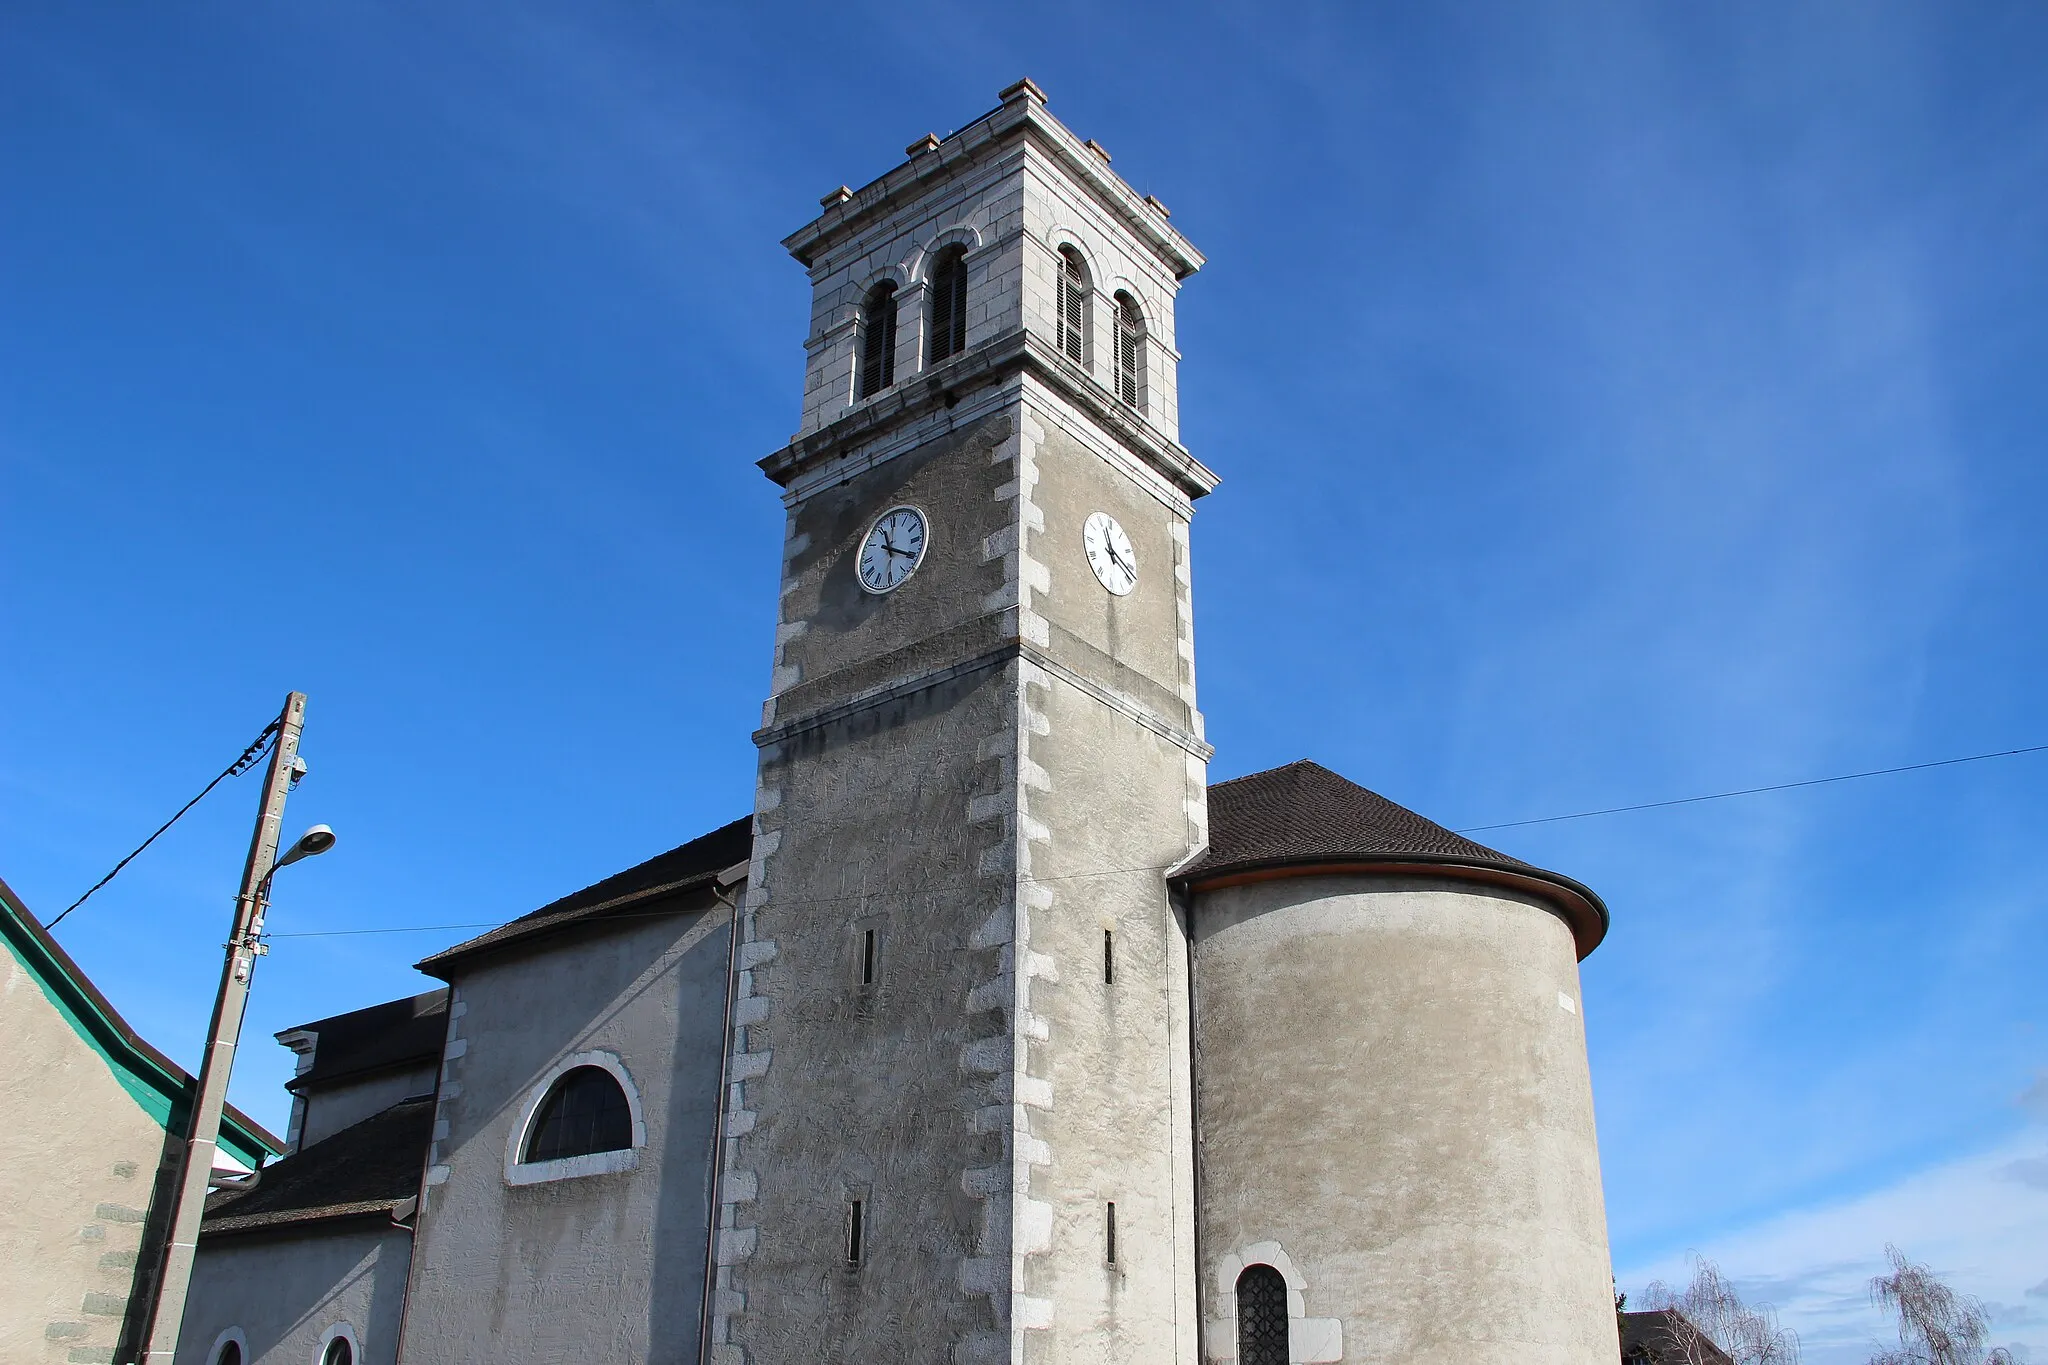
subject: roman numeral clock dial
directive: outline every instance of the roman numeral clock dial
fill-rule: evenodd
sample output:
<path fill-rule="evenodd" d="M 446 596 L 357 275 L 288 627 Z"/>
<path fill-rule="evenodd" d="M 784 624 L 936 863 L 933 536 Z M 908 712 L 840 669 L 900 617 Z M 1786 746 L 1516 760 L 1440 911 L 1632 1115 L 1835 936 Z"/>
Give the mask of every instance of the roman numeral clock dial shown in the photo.
<path fill-rule="evenodd" d="M 857 566 L 857 576 L 862 588 L 869 593 L 880 594 L 891 591 L 907 579 L 921 563 L 928 541 L 926 518 L 920 510 L 908 505 L 899 505 L 882 513 L 868 531 L 861 545 Z"/>
<path fill-rule="evenodd" d="M 1108 591 L 1117 596 L 1127 595 L 1135 588 L 1138 575 L 1135 551 L 1127 534 L 1117 521 L 1107 513 L 1097 511 L 1089 516 L 1084 526 L 1084 547 L 1088 561 L 1097 578 Z"/>

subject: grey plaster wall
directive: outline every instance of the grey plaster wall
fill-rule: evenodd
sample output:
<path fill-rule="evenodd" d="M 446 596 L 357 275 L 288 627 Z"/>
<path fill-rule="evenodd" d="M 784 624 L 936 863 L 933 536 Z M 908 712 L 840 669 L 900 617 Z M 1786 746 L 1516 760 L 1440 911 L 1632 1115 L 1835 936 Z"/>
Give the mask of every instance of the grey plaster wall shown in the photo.
<path fill-rule="evenodd" d="M 969 1190 L 966 1173 L 1004 1168 L 1004 1126 L 985 1110 L 999 1104 L 1001 1058 L 975 1052 L 1002 1042 L 1002 999 L 968 1002 L 979 984 L 999 974 L 1006 944 L 979 932 L 1007 903 L 1008 860 L 983 860 L 991 832 L 969 818 L 975 794 L 1002 790 L 998 761 L 979 752 L 979 741 L 1014 725 L 1015 661 L 967 675 L 763 751 L 757 851 L 765 854 L 760 878 L 750 888 L 749 979 L 744 983 L 727 1211 L 718 1359 L 742 1345 L 752 1362 L 919 1358 L 944 1361 L 954 1343 L 995 1333 L 1004 1325 L 986 1295 L 962 1283 L 970 1262 L 1008 1234 L 1006 1211 L 990 1227 L 987 1194 Z M 846 1221 L 851 1201 L 862 1201 L 866 1244 L 859 1267 L 846 1264 Z M 877 981 L 860 982 L 866 932 L 878 935 Z"/>
<path fill-rule="evenodd" d="M 11 953 L 0 953 L 0 1037 L 7 1039 L 8 1063 L 0 1072 L 0 1168 L 9 1171 L 7 1214 L 0 1218 L 0 1264 L 13 1269 L 0 1278 L 0 1360 L 28 1362 L 109 1359 L 120 1334 L 135 1277 L 137 1253 L 165 1145 L 162 1129 L 123 1088 L 107 1060 L 78 1036 L 35 979 Z"/>
<path fill-rule="evenodd" d="M 422 1068 L 387 1072 L 348 1083 L 325 1086 L 305 1096 L 297 1147 L 308 1147 L 405 1099 L 434 1093 L 438 1068 L 430 1066 Z"/>
<path fill-rule="evenodd" d="M 1019 379 L 1008 408 L 799 497 L 791 511 L 774 683 L 757 792 L 756 860 L 744 926 L 714 1348 L 720 1361 L 776 1362 L 900 1353 L 904 1342 L 926 1342 L 957 1360 L 1194 1359 L 1192 1167 L 1183 942 L 1161 876 L 1202 838 L 1204 774 L 1194 717 L 1185 502 L 1065 404 Z M 906 500 L 927 511 L 932 548 L 914 576 L 884 597 L 861 593 L 852 576 L 857 542 L 876 513 Z M 1113 602 L 1085 564 L 1081 527 L 1092 510 L 1112 510 L 1140 546 L 1140 589 Z M 880 938 L 883 978 L 869 989 L 857 980 L 861 945 L 871 929 Z M 846 1265 L 845 1222 L 855 1200 L 866 1224 L 863 1264 Z M 1104 991 L 1103 931 L 1116 932 L 1123 977 Z M 1120 1207 L 1119 1263 L 1106 1263 L 1106 1204 Z"/>
<path fill-rule="evenodd" d="M 1193 911 L 1196 1058 L 1203 1294 L 1209 1359 L 1235 1358 L 1234 1279 L 1246 1262 L 1274 1262 L 1289 1276 L 1298 1358 L 1506 1365 L 1611 1365 L 1618 1352 L 1593 1108 L 1573 941 L 1564 923 L 1533 898 L 1456 881 L 1401 877 L 1333 876 L 1269 881 L 1202 894 Z"/>
<path fill-rule="evenodd" d="M 494 956 L 459 972 L 454 985 L 435 1139 L 420 1219 L 404 1358 L 419 1365 L 488 1359 L 495 1362 L 697 1362 L 710 1202 L 710 1167 L 724 1030 L 730 915 L 706 893 L 684 913 L 624 918 L 584 930 L 581 940 L 550 940 L 531 954 Z M 561 1062 L 588 1051 L 614 1054 L 639 1090 L 645 1140 L 631 1169 L 523 1185 L 508 1182 L 505 1163 L 537 1085 Z"/>
<path fill-rule="evenodd" d="M 1201 842 L 1205 829 L 1205 764 L 1188 746 L 1200 721 L 1194 709 L 1185 502 L 1099 436 L 1056 395 L 1030 387 L 1023 435 L 1036 440 L 1034 508 L 1043 528 L 1029 543 L 1044 576 L 1030 606 L 1046 622 L 1046 653 L 1064 672 L 1032 671 L 1023 749 L 1043 784 L 1031 792 L 1029 948 L 1053 968 L 1032 990 L 1031 1009 L 1045 1035 L 1029 1049 L 1031 1072 L 1050 1083 L 1050 1105 L 1030 1123 L 1049 1160 L 1030 1188 L 1053 1207 L 1050 1248 L 1025 1262 L 1025 1288 L 1054 1306 L 1050 1329 L 1026 1337 L 1027 1359 L 1194 1361 L 1197 1343 L 1186 1005 L 1186 939 L 1167 896 L 1163 873 Z M 1095 510 L 1115 515 L 1138 551 L 1139 585 L 1122 598 L 1105 591 L 1085 561 L 1083 525 Z M 1107 1264 L 1107 1205 L 1116 1203 L 1116 1263 Z"/>
<path fill-rule="evenodd" d="M 311 1225 L 299 1232 L 206 1237 L 200 1242 L 176 1358 L 177 1365 L 211 1365 L 223 1335 L 233 1329 L 245 1345 L 247 1365 L 312 1365 L 336 1328 L 346 1326 L 356 1345 L 358 1365 L 391 1365 L 395 1360 L 412 1239 L 409 1232 L 382 1219 Z"/>

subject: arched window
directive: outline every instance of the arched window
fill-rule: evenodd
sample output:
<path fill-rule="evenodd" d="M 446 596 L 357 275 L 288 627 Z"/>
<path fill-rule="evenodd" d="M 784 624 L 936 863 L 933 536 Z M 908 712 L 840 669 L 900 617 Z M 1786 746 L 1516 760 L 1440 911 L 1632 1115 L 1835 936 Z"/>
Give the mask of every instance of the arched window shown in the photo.
<path fill-rule="evenodd" d="M 608 1071 L 596 1066 L 577 1066 L 560 1076 L 537 1111 L 524 1158 L 528 1162 L 543 1162 L 632 1147 L 632 1119 L 628 1100 L 618 1081 Z"/>
<path fill-rule="evenodd" d="M 896 287 L 893 282 L 883 281 L 870 289 L 860 309 L 858 398 L 863 399 L 892 386 L 897 314 Z"/>
<path fill-rule="evenodd" d="M 221 1343 L 213 1359 L 213 1365 L 244 1365 L 244 1357 L 240 1343 L 232 1338 Z"/>
<path fill-rule="evenodd" d="M 1142 384 L 1145 365 L 1145 319 L 1136 301 L 1129 293 L 1119 291 L 1116 296 L 1117 312 L 1117 367 L 1116 384 L 1118 397 L 1133 409 L 1144 410 Z"/>
<path fill-rule="evenodd" d="M 1059 250 L 1061 261 L 1058 290 L 1058 345 L 1063 354 L 1085 368 L 1088 363 L 1087 340 L 1090 285 L 1087 267 L 1078 250 L 1071 246 L 1062 246 Z"/>
<path fill-rule="evenodd" d="M 321 1365 L 354 1365 L 354 1352 L 349 1339 L 345 1336 L 337 1335 L 329 1341 L 321 1357 Z"/>
<path fill-rule="evenodd" d="M 938 258 L 931 273 L 929 285 L 930 307 L 930 337 L 928 363 L 936 363 L 964 351 L 967 322 L 965 248 L 957 245 L 945 249 Z"/>
<path fill-rule="evenodd" d="M 1280 1272 L 1271 1265 L 1256 1264 L 1247 1267 L 1236 1280 L 1236 1312 L 1238 1340 L 1237 1365 L 1289 1365 L 1289 1330 L 1286 1282 Z"/>

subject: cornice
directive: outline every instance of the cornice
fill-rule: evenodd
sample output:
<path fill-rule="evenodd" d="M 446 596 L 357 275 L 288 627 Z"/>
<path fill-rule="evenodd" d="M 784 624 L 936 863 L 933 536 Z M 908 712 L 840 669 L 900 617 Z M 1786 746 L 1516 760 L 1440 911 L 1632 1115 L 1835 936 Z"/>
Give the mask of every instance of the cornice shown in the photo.
<path fill-rule="evenodd" d="M 910 198 L 926 194 L 933 183 L 1000 155 L 1018 138 L 1030 139 L 1160 259 L 1177 279 L 1183 279 L 1203 266 L 1205 257 L 1171 225 L 1159 201 L 1140 195 L 1110 168 L 1105 154 L 1097 154 L 1047 111 L 1043 93 L 1027 79 L 1002 92 L 1003 104 L 941 142 L 929 136 L 910 146 L 908 160 L 856 191 L 842 187 L 824 198 L 825 212 L 782 241 L 786 249 L 809 269 L 825 253 Z"/>
<path fill-rule="evenodd" d="M 957 405 L 962 394 L 1026 370 L 1073 403 L 1098 425 L 1189 498 L 1199 498 L 1214 490 L 1221 480 L 1177 442 L 1165 436 L 1042 338 L 1021 328 L 979 344 L 962 355 L 900 383 L 827 426 L 800 437 L 757 462 L 769 479 L 784 487 L 894 428 L 939 408 Z"/>

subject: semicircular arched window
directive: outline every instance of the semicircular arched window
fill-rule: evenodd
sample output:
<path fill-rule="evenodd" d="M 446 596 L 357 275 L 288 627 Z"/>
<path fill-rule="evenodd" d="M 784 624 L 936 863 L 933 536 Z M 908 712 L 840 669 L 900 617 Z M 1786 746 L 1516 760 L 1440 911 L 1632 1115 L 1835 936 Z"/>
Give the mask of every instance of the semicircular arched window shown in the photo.
<path fill-rule="evenodd" d="M 1076 248 L 1071 245 L 1059 247 L 1060 267 L 1058 281 L 1058 348 L 1071 360 L 1087 368 L 1089 363 L 1087 343 L 1089 305 L 1091 288 L 1087 265 Z"/>
<path fill-rule="evenodd" d="M 967 322 L 967 274 L 964 247 L 956 245 L 945 249 L 936 260 L 930 277 L 929 296 L 930 322 L 928 363 L 936 363 L 964 351 Z"/>
<path fill-rule="evenodd" d="M 1119 291 L 1115 297 L 1117 308 L 1117 396 L 1127 405 L 1140 411 L 1144 409 L 1143 381 L 1145 365 L 1145 319 L 1139 306 L 1130 293 Z"/>
<path fill-rule="evenodd" d="M 629 1102 L 617 1079 L 600 1066 L 579 1066 L 567 1071 L 557 1080 L 537 1110 L 524 1156 L 526 1162 L 545 1162 L 602 1152 L 626 1149 L 632 1147 L 632 1120 Z"/>
<path fill-rule="evenodd" d="M 354 1365 L 354 1352 L 348 1337 L 337 1335 L 330 1340 L 321 1358 L 321 1365 Z"/>
<path fill-rule="evenodd" d="M 214 1359 L 213 1365 L 243 1365 L 244 1359 L 240 1343 L 230 1339 L 222 1343 Z"/>
<path fill-rule="evenodd" d="M 1246 1267 L 1237 1279 L 1235 1289 L 1237 1316 L 1238 1354 L 1237 1365 L 1289 1365 L 1289 1327 L 1286 1283 L 1280 1272 L 1271 1265 L 1257 1264 Z"/>
<path fill-rule="evenodd" d="M 865 399 L 893 385 L 897 322 L 896 285 L 884 280 L 869 290 L 861 305 L 858 343 L 859 355 L 857 399 Z"/>

